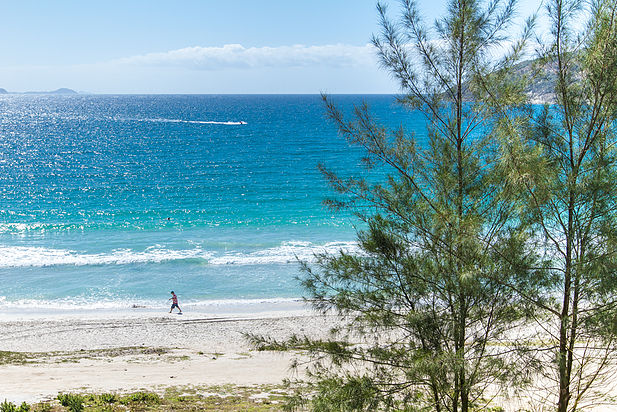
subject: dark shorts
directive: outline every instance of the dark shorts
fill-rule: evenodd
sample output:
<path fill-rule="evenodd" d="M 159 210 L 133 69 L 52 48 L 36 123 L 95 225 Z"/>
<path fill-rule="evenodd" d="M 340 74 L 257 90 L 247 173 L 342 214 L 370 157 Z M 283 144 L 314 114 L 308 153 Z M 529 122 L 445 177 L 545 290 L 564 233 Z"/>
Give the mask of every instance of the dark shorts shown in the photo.
<path fill-rule="evenodd" d="M 171 305 L 171 309 L 176 308 L 180 309 L 178 305 L 179 304 L 174 303 Z"/>

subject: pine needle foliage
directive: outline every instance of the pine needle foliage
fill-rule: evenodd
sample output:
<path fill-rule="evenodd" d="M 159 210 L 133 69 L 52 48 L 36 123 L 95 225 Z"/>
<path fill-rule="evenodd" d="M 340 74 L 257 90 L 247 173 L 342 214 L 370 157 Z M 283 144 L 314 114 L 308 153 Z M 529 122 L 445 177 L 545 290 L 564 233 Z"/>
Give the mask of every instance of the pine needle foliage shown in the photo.
<path fill-rule="evenodd" d="M 504 166 L 510 173 L 509 180 L 517 183 L 524 196 L 520 215 L 534 231 L 537 244 L 533 247 L 543 251 L 545 260 L 550 262 L 544 283 L 547 287 L 536 291 L 545 303 L 542 309 L 551 321 L 544 318 L 538 323 L 545 339 L 542 346 L 547 348 L 543 361 L 552 366 L 545 377 L 553 396 L 542 401 L 556 403 L 558 412 L 580 410 L 597 401 L 603 381 L 617 357 L 616 333 L 617 319 L 617 154 L 617 2 L 613 0 L 549 0 L 546 6 L 551 22 L 551 33 L 542 43 L 546 45 L 540 52 L 543 65 L 554 69 L 557 80 L 555 87 L 556 103 L 536 111 L 526 134 L 516 135 L 504 146 Z"/>
<path fill-rule="evenodd" d="M 516 1 L 450 0 L 447 14 L 430 27 L 425 25 L 414 0 L 402 0 L 400 17 L 394 22 L 383 5 L 377 5 L 382 31 L 372 39 L 382 65 L 399 83 L 403 92 L 400 103 L 425 117 L 425 130 L 385 129 L 374 120 L 367 105 L 357 106 L 350 121 L 326 95 L 324 100 L 329 116 L 349 144 L 363 149 L 368 172 L 378 172 L 381 182 L 369 177 L 344 178 L 322 164 L 321 170 L 338 195 L 327 203 L 334 208 L 351 208 L 365 224 L 358 232 L 359 254 L 318 255 L 316 264 L 303 264 L 302 282 L 311 303 L 318 311 L 345 316 L 344 326 L 334 331 L 331 342 L 294 337 L 287 346 L 310 351 L 317 359 L 312 370 L 313 409 L 322 411 L 391 410 L 420 411 L 468 411 L 486 408 L 499 388 L 518 388 L 525 384 L 536 365 L 526 357 L 529 348 L 519 346 L 514 336 L 517 327 L 535 306 L 515 291 L 535 287 L 533 279 L 544 279 L 535 272 L 544 270 L 533 251 L 526 250 L 527 236 L 512 221 L 517 205 L 516 193 L 504 185 L 498 142 L 511 124 L 520 122 L 516 111 L 507 114 L 500 108 L 523 103 L 523 81 L 510 74 L 523 49 L 532 21 L 502 59 L 494 56 L 509 36 Z M 426 137 L 420 142 L 415 135 Z"/>

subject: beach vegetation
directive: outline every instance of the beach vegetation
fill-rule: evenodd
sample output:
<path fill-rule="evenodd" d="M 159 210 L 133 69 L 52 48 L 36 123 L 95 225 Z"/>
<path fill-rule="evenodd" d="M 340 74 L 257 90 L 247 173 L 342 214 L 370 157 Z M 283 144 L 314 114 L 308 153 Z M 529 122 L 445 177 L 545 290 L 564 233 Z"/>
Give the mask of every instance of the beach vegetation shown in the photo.
<path fill-rule="evenodd" d="M 29 409 L 20 409 L 10 402 L 5 402 L 10 411 L 30 411 L 45 412 L 73 410 L 70 406 L 70 399 L 81 399 L 83 411 L 102 412 L 141 411 L 208 411 L 229 412 L 236 411 L 263 412 L 282 411 L 286 390 L 280 385 L 266 385 L 246 386 L 224 385 L 222 386 L 190 386 L 168 387 L 161 393 L 143 391 L 123 394 L 117 393 L 60 394 L 57 398 L 58 402 L 47 401 L 36 404 Z M 25 402 L 23 408 L 28 406 Z"/>
<path fill-rule="evenodd" d="M 23 402 L 19 407 L 17 406 L 13 403 L 6 400 L 4 402 L 0 403 L 0 412 L 28 412 L 30 411 L 30 407 L 27 403 Z"/>
<path fill-rule="evenodd" d="M 139 346 L 134 347 L 126 347 L 69 351 L 29 352 L 0 351 L 0 365 L 7 364 L 23 364 L 49 362 L 62 363 L 74 363 L 79 362 L 84 359 L 105 359 L 135 355 L 145 355 L 160 356 L 169 354 L 173 351 L 168 348 L 154 348 Z M 163 358 L 168 361 L 183 361 L 187 359 L 185 355 L 176 356 L 170 355 Z"/>
<path fill-rule="evenodd" d="M 138 392 L 121 397 L 119 401 L 120 403 L 125 405 L 134 404 L 142 404 L 155 405 L 160 403 L 161 401 L 160 397 L 156 393 L 150 392 Z"/>
<path fill-rule="evenodd" d="M 502 58 L 495 58 L 493 51 L 509 38 L 516 1 L 495 1 L 488 4 L 474 0 L 449 1 L 447 13 L 431 27 L 425 25 L 415 0 L 402 0 L 400 18 L 392 20 L 385 6 L 378 5 L 382 31 L 372 39 L 382 65 L 398 82 L 403 93 L 398 103 L 424 117 L 425 123 L 413 130 L 383 128 L 374 120 L 367 105 L 356 107 L 352 117 L 340 111 L 332 100 L 324 96 L 327 113 L 348 143 L 364 152 L 365 175 L 341 176 L 330 166 L 319 167 L 337 194 L 325 203 L 334 209 L 351 209 L 363 223 L 357 234 L 359 253 L 319 254 L 315 263 L 303 263 L 301 281 L 314 308 L 323 313 L 340 315 L 343 321 L 328 341 L 297 337 L 281 344 L 257 336 L 253 341 L 268 345 L 303 349 L 315 357 L 309 372 L 310 407 L 315 410 L 405 410 L 466 411 L 491 408 L 491 392 L 510 393 L 530 382 L 531 373 L 540 365 L 513 336 L 536 308 L 515 291 L 536 287 L 533 282 L 542 277 L 533 272 L 545 270 L 536 252 L 525 248 L 528 234 L 511 223 L 517 211 L 517 193 L 504 182 L 499 143 L 507 129 L 502 117 L 508 115 L 515 124 L 524 111 L 503 111 L 505 107 L 524 104 L 524 80 L 512 74 L 534 25 L 532 18 Z M 308 405 L 309 396 L 299 395 L 295 407 Z"/>
<path fill-rule="evenodd" d="M 53 410 L 53 406 L 51 404 L 42 402 L 43 403 L 40 403 L 33 405 L 33 412 L 50 412 Z"/>
<path fill-rule="evenodd" d="M 110 404 L 118 402 L 118 398 L 116 394 L 112 393 L 104 393 L 99 396 L 101 402 Z"/>
<path fill-rule="evenodd" d="M 356 108 L 351 120 L 324 96 L 329 116 L 349 143 L 365 151 L 366 176 L 343 177 L 324 165 L 320 168 L 339 196 L 326 201 L 331 208 L 351 208 L 365 225 L 358 232 L 359 254 L 318 255 L 316 264 L 304 264 L 302 282 L 309 300 L 318 311 L 343 315 L 344 323 L 327 342 L 295 337 L 285 343 L 254 336 L 258 348 L 273 350 L 303 349 L 316 356 L 308 385 L 290 398 L 290 410 L 308 405 L 315 410 L 435 410 L 462 411 L 491 408 L 491 394 L 534 385 L 525 396 L 543 406 L 554 404 L 559 412 L 580 410 L 609 398 L 603 389 L 617 359 L 617 81 L 617 2 L 613 0 L 551 0 L 546 3 L 551 32 L 541 39 L 536 76 L 550 75 L 554 82 L 553 101 L 541 108 L 527 103 L 525 77 L 513 70 L 530 32 L 526 30 L 505 57 L 497 60 L 489 50 L 504 40 L 515 2 L 493 2 L 483 11 L 478 1 L 450 1 L 447 15 L 429 29 L 424 26 L 415 1 L 403 0 L 401 18 L 392 22 L 385 7 L 378 6 L 383 31 L 372 39 L 383 65 L 400 84 L 403 94 L 399 102 L 425 116 L 427 142 L 420 142 L 403 127 L 390 131 L 377 124 L 366 105 Z M 333 344 L 342 338 L 348 345 Z"/>
<path fill-rule="evenodd" d="M 4 351 L 0 351 L 0 365 L 9 364 L 22 364 L 32 362 L 32 358 L 31 354 L 23 352 Z"/>
<path fill-rule="evenodd" d="M 555 403 L 559 412 L 580 410 L 596 402 L 605 394 L 601 390 L 617 359 L 617 205 L 617 13 L 617 2 L 613 0 L 549 0 L 546 5 L 551 24 L 550 32 L 544 38 L 539 60 L 544 67 L 550 67 L 556 78 L 554 88 L 555 102 L 533 112 L 529 122 L 516 125 L 502 147 L 504 167 L 509 173 L 507 180 L 518 186 L 521 195 L 520 222 L 534 232 L 528 247 L 541 251 L 548 270 L 539 272 L 543 277 L 533 295 L 522 295 L 540 308 L 544 316 L 533 325 L 544 340 L 539 346 L 538 358 L 548 365 L 540 380 L 555 383 L 545 386 L 536 400 L 541 403 Z"/>
<path fill-rule="evenodd" d="M 68 394 L 60 393 L 57 398 L 61 405 L 66 407 L 72 412 L 80 412 L 84 410 L 84 404 L 85 400 L 83 396 L 76 394 L 66 393 Z"/>

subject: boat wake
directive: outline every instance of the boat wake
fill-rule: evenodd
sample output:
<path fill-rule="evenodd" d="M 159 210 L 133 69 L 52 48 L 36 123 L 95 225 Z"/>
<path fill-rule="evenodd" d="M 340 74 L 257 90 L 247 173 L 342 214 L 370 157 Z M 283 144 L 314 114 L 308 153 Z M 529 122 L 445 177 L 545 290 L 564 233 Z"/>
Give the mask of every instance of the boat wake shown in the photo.
<path fill-rule="evenodd" d="M 168 119 L 167 118 L 149 118 L 145 119 L 130 119 L 132 120 L 145 122 L 166 123 L 180 123 L 197 124 L 220 125 L 228 125 L 232 126 L 241 125 L 245 125 L 248 123 L 245 121 L 216 121 L 194 120 Z"/>

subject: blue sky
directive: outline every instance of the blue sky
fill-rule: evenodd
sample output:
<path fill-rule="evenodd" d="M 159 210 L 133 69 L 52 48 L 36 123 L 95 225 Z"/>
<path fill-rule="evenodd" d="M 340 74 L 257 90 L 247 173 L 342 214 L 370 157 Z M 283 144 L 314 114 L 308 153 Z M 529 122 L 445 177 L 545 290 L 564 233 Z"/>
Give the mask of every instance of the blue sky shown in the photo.
<path fill-rule="evenodd" d="M 10 91 L 50 90 L 62 87 L 97 93 L 320 93 L 389 93 L 398 91 L 396 85 L 378 65 L 373 52 L 367 44 L 372 33 L 378 31 L 375 0 L 241 0 L 95 1 L 57 0 L 53 1 L 19 0 L 1 0 L 0 5 L 0 86 Z M 445 9 L 445 0 L 419 0 L 420 6 L 430 22 Z M 524 0 L 522 14 L 536 5 L 534 0 Z M 386 1 L 392 11 L 398 10 L 396 1 Z"/>

